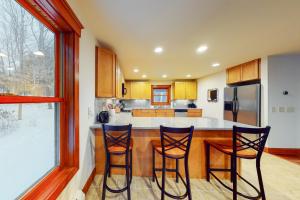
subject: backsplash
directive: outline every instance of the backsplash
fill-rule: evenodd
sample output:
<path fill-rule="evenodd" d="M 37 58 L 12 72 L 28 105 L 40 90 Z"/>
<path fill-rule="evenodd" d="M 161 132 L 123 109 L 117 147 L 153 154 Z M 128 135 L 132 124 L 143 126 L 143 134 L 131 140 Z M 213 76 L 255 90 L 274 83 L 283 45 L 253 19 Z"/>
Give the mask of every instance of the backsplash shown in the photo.
<path fill-rule="evenodd" d="M 150 100 L 120 100 L 125 104 L 125 108 L 129 108 L 127 109 L 134 108 L 149 108 L 154 107 L 151 104 Z M 171 106 L 173 108 L 187 108 L 187 106 L 189 103 L 193 103 L 195 101 L 189 100 L 175 100 L 171 101 Z M 170 107 L 170 106 L 162 106 L 165 107 Z"/>

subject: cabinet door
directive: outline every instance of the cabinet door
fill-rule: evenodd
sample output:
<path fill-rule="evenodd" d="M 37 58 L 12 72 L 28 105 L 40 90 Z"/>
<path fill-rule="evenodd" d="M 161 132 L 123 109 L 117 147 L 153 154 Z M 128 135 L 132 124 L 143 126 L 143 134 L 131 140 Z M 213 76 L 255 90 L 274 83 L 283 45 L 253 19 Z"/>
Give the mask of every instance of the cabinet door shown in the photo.
<path fill-rule="evenodd" d="M 132 81 L 131 84 L 131 99 L 150 99 L 151 97 L 151 87 L 149 82 L 137 81 Z"/>
<path fill-rule="evenodd" d="M 186 99 L 192 100 L 196 100 L 197 98 L 197 81 L 187 81 L 186 84 Z"/>
<path fill-rule="evenodd" d="M 260 62 L 258 59 L 246 63 L 242 65 L 242 81 L 256 80 L 260 78 Z"/>
<path fill-rule="evenodd" d="M 240 82 L 241 80 L 241 66 L 237 66 L 229 69 L 227 69 L 227 82 L 228 84 Z"/>
<path fill-rule="evenodd" d="M 100 48 L 96 47 L 96 97 L 115 97 L 116 95 L 116 70 L 115 59 L 115 55 L 113 52 L 103 48 Z"/>
<path fill-rule="evenodd" d="M 122 75 L 123 77 L 122 72 L 120 67 L 117 63 L 116 70 L 116 97 L 118 98 L 122 98 L 122 86 L 123 80 Z"/>
<path fill-rule="evenodd" d="M 186 99 L 186 83 L 183 81 L 176 81 L 174 84 L 174 99 L 178 100 L 179 99 Z"/>

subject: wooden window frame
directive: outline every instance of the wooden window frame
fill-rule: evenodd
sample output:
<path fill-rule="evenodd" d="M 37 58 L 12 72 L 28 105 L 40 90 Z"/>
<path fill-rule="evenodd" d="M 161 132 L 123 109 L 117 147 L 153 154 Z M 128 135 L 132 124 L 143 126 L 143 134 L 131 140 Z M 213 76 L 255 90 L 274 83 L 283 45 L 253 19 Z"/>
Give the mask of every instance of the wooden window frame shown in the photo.
<path fill-rule="evenodd" d="M 171 103 L 171 85 L 151 85 L 151 105 L 170 105 Z M 158 95 L 154 95 L 154 94 L 153 90 L 155 89 L 166 89 L 168 90 L 167 97 L 167 102 L 154 102 L 154 96 L 156 96 Z"/>
<path fill-rule="evenodd" d="M 82 25 L 70 7 L 65 0 L 16 0 L 20 5 L 28 11 L 53 32 L 54 32 L 56 37 L 55 68 L 55 83 L 60 83 L 60 71 L 63 70 L 63 90 L 61 91 L 59 86 L 55 85 L 55 97 L 49 97 L 15 96 L 0 96 L 0 104 L 35 103 L 60 103 L 60 133 L 59 137 L 60 143 L 59 156 L 60 160 L 59 165 L 46 175 L 35 185 L 28 190 L 21 198 L 26 200 L 39 199 L 56 199 L 79 169 L 79 79 L 79 39 L 81 35 Z"/>

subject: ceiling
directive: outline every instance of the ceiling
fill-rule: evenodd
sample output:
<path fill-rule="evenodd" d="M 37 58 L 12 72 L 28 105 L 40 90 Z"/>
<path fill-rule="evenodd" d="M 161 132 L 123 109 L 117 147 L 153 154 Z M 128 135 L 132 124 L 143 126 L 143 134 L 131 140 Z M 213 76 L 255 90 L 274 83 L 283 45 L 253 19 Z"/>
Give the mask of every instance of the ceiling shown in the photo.
<path fill-rule="evenodd" d="M 233 65 L 269 55 L 300 52 L 300 27 L 299 23 L 300 15 L 300 0 L 294 0 L 175 0 L 82 0 L 78 1 L 82 9 L 85 23 L 93 32 L 99 41 L 115 50 L 124 73 L 126 79 L 141 79 L 141 74 L 147 74 L 147 79 L 162 80 L 162 74 L 168 74 L 167 79 L 183 79 L 190 73 L 194 79 L 211 74 Z M 196 48 L 205 43 L 209 48 L 204 54 L 196 54 Z M 162 46 L 164 50 L 163 54 L 157 55 L 153 51 L 156 46 Z M 222 65 L 217 68 L 210 67 L 213 62 L 218 62 Z M 140 73 L 134 73 L 133 68 L 138 68 Z"/>

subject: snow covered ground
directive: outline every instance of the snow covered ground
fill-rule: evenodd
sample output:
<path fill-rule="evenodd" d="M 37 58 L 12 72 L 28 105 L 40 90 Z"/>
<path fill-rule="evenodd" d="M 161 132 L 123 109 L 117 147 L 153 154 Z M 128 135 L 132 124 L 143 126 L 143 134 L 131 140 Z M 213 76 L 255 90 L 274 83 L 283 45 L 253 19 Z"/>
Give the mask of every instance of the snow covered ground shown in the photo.
<path fill-rule="evenodd" d="M 22 104 L 22 120 L 16 120 L 13 124 L 13 127 L 3 129 L 0 125 L 0 199 L 10 200 L 18 197 L 56 165 L 56 146 L 55 121 L 55 112 L 54 105 L 52 109 L 48 109 L 48 104 Z M 18 105 L 0 105 L 0 109 L 10 111 L 14 110 L 14 117 L 17 119 L 18 109 Z"/>

